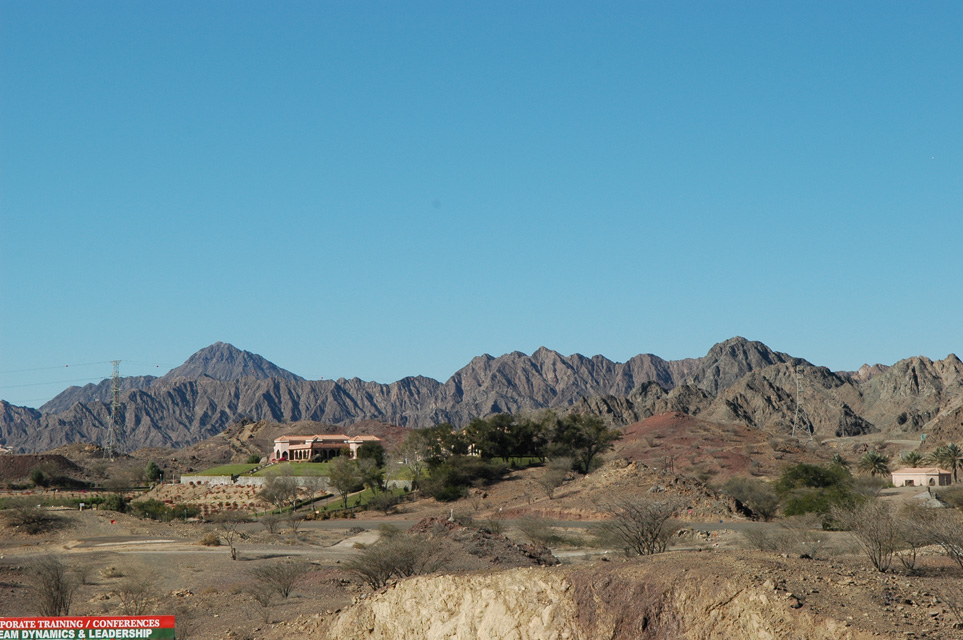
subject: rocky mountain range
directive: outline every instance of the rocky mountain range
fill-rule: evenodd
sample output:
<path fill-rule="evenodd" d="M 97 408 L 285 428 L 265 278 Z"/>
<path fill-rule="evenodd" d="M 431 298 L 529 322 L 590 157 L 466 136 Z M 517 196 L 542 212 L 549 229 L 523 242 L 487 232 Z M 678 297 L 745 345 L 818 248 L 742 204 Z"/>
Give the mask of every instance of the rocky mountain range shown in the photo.
<path fill-rule="evenodd" d="M 120 399 L 126 446 L 183 446 L 208 438 L 241 419 L 284 421 L 309 420 L 342 426 L 369 419 L 417 428 L 447 421 L 460 426 L 473 418 L 500 412 L 522 412 L 546 408 L 595 412 L 621 426 L 664 411 L 678 411 L 721 423 L 740 423 L 782 434 L 813 434 L 824 437 L 886 431 L 955 433 L 963 427 L 963 364 L 954 356 L 935 362 L 919 356 L 889 366 L 865 366 L 857 372 L 836 373 L 739 336 L 713 346 L 704 357 L 670 361 L 651 354 L 638 355 L 621 364 L 600 356 L 564 355 L 542 347 L 530 355 L 515 352 L 498 357 L 478 356 L 443 383 L 427 377 L 408 377 L 389 384 L 350 379 L 308 381 L 282 369 L 262 357 L 221 342 L 207 347 L 162 377 L 123 378 Z M 110 380 L 98 384 L 69 388 L 37 410 L 0 401 L 0 442 L 24 451 L 40 451 L 78 441 L 103 442 L 110 419 Z"/>

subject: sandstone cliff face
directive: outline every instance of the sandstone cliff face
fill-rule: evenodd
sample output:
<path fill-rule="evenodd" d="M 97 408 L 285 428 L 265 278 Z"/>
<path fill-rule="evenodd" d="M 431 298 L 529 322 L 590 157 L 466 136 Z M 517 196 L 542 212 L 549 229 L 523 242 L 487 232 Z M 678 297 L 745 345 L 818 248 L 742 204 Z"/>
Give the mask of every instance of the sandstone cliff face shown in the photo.
<path fill-rule="evenodd" d="M 812 640 L 858 640 L 893 637 L 799 608 L 800 601 L 771 582 L 754 578 L 709 557 L 677 559 L 661 558 L 657 561 L 543 569 L 519 569 L 491 574 L 466 574 L 408 579 L 356 604 L 325 623 L 316 638 L 386 640 L 497 639 L 540 640 L 675 640 L 682 637 L 692 640 L 772 640 L 803 637 Z"/>

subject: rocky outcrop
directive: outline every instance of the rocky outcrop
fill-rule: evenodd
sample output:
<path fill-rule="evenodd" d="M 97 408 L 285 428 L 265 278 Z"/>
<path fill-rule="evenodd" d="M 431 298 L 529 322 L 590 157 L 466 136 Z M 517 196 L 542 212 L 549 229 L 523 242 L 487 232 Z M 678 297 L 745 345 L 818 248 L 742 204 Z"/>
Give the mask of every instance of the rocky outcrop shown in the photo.
<path fill-rule="evenodd" d="M 797 435 L 812 434 L 823 437 L 854 435 L 876 431 L 876 427 L 857 412 L 863 410 L 863 400 L 859 389 L 848 379 L 831 372 L 826 368 L 804 365 L 779 364 L 749 373 L 719 394 L 700 417 L 719 422 L 738 422 L 775 433 L 790 434 L 795 426 Z"/>
<path fill-rule="evenodd" d="M 717 556 L 692 554 L 687 557 L 674 554 L 646 562 L 602 563 L 595 565 L 546 569 L 517 569 L 495 573 L 478 573 L 411 578 L 361 601 L 313 629 L 278 628 L 275 633 L 291 635 L 304 630 L 319 638 L 382 640 L 509 638 L 540 640 L 567 638 L 574 640 L 658 640 L 693 639 L 757 640 L 796 637 L 817 640 L 857 640 L 898 637 L 873 628 L 874 620 L 861 618 L 859 625 L 817 613 L 772 579 L 761 579 Z M 838 596 L 834 584 L 819 583 L 827 597 Z"/>
<path fill-rule="evenodd" d="M 872 378 L 861 387 L 866 407 L 864 414 L 868 419 L 887 431 L 906 432 L 919 431 L 945 411 L 952 411 L 963 397 L 963 363 L 953 354 L 942 360 L 934 361 L 924 357 L 913 357 L 898 362 L 884 372 Z"/>
<path fill-rule="evenodd" d="M 573 412 L 595 414 L 606 418 L 609 423 L 619 426 L 629 425 L 655 415 L 671 412 L 678 412 L 693 416 L 698 415 L 712 403 L 713 397 L 699 388 L 689 385 L 680 385 L 668 391 L 655 382 L 644 382 L 633 390 L 627 397 L 610 395 L 581 399 L 571 407 Z"/>
<path fill-rule="evenodd" d="M 686 378 L 685 382 L 715 395 L 734 384 L 749 372 L 764 368 L 776 364 L 784 363 L 809 365 L 805 360 L 774 351 L 761 342 L 747 340 L 740 337 L 735 337 L 724 342 L 714 345 L 700 364 L 696 372 Z"/>

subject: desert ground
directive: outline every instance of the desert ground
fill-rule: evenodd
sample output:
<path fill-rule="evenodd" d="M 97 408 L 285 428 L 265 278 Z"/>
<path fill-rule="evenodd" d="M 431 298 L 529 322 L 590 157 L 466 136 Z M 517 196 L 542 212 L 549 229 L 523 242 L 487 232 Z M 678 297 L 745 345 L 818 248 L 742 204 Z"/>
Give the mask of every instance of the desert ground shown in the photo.
<path fill-rule="evenodd" d="M 79 585 L 70 611 L 71 615 L 115 615 L 134 612 L 177 615 L 178 638 L 393 637 L 445 637 L 416 619 L 418 598 L 436 594 L 418 607 L 461 622 L 462 627 L 446 627 L 456 637 L 652 637 L 825 637 L 963 638 L 963 571 L 935 548 L 924 549 L 916 571 L 876 572 L 847 533 L 809 530 L 747 520 L 735 508 L 732 500 L 692 478 L 623 459 L 611 459 L 597 472 L 565 482 L 550 498 L 538 486 L 542 467 L 514 470 L 504 482 L 473 491 L 467 498 L 448 504 L 424 498 L 403 503 L 396 513 L 364 512 L 353 518 L 301 522 L 296 531 L 283 520 L 273 532 L 259 522 L 241 524 L 236 538 L 237 560 L 232 560 L 223 527 L 203 521 L 156 522 L 110 511 L 52 510 L 56 523 L 45 533 L 31 534 L 6 525 L 0 534 L 0 616 L 39 614 L 31 574 L 37 562 L 52 555 L 61 559 Z M 606 499 L 612 496 L 670 496 L 684 504 L 667 553 L 632 558 L 599 542 L 592 533 Z M 344 565 L 381 536 L 408 529 L 421 531 L 445 552 L 445 562 L 434 575 L 395 581 L 376 591 Z M 160 485 L 149 494 L 166 500 L 227 503 L 226 490 L 241 493 L 247 489 Z M 503 609 L 481 615 L 500 600 L 469 597 L 476 590 L 503 594 L 536 583 L 548 590 L 520 611 Z M 299 566 L 303 572 L 288 596 L 265 595 L 258 570 L 286 563 Z M 571 612 L 545 609 L 542 623 L 517 626 L 549 601 L 571 601 Z M 913 502 L 920 489 L 885 490 L 883 500 Z M 386 622 L 383 612 L 407 597 L 409 605 Z M 547 526 L 553 560 L 532 538 L 543 536 Z M 648 610 L 646 619 L 629 617 L 629 611 Z M 469 601 L 477 620 L 460 609 Z M 398 635 L 401 619 L 412 635 Z M 707 617 L 692 617 L 692 610 L 703 611 Z M 212 537 L 222 544 L 206 547 Z"/>

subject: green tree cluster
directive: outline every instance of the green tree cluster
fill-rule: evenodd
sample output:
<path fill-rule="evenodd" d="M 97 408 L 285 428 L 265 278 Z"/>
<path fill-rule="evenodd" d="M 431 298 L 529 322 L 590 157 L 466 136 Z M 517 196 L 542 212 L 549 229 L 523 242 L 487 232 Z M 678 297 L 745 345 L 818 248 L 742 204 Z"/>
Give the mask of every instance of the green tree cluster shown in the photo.
<path fill-rule="evenodd" d="M 149 461 L 145 467 L 144 476 L 148 482 L 155 483 L 161 480 L 163 476 L 163 473 L 159 466 L 153 461 Z"/>
<path fill-rule="evenodd" d="M 133 515 L 147 519 L 166 522 L 177 519 L 183 519 L 192 518 L 198 516 L 200 512 L 199 508 L 195 505 L 179 504 L 169 505 L 155 499 L 149 499 L 145 501 L 134 502 L 130 504 L 130 510 Z"/>
<path fill-rule="evenodd" d="M 560 416 L 548 411 L 536 419 L 499 413 L 484 419 L 475 418 L 462 431 L 447 423 L 412 431 L 396 453 L 412 473 L 414 483 L 438 500 L 455 500 L 465 495 L 469 487 L 489 484 L 504 475 L 509 461 L 516 458 L 567 460 L 572 470 L 582 474 L 590 473 L 600 458 L 600 454 L 611 448 L 620 435 L 619 431 L 608 427 L 600 417 L 592 415 L 572 414 Z M 426 469 L 428 478 L 422 478 Z"/>
<path fill-rule="evenodd" d="M 726 493 L 734 498 L 751 511 L 753 516 L 769 522 L 777 513 L 780 502 L 780 498 L 768 482 L 754 478 L 734 478 L 727 481 L 723 488 Z"/>
<path fill-rule="evenodd" d="M 835 507 L 850 507 L 860 501 L 860 496 L 854 491 L 854 480 L 847 468 L 832 464 L 825 466 L 801 463 L 789 467 L 772 486 L 784 504 L 783 513 L 787 516 L 800 515 L 808 513 L 827 515 Z"/>

